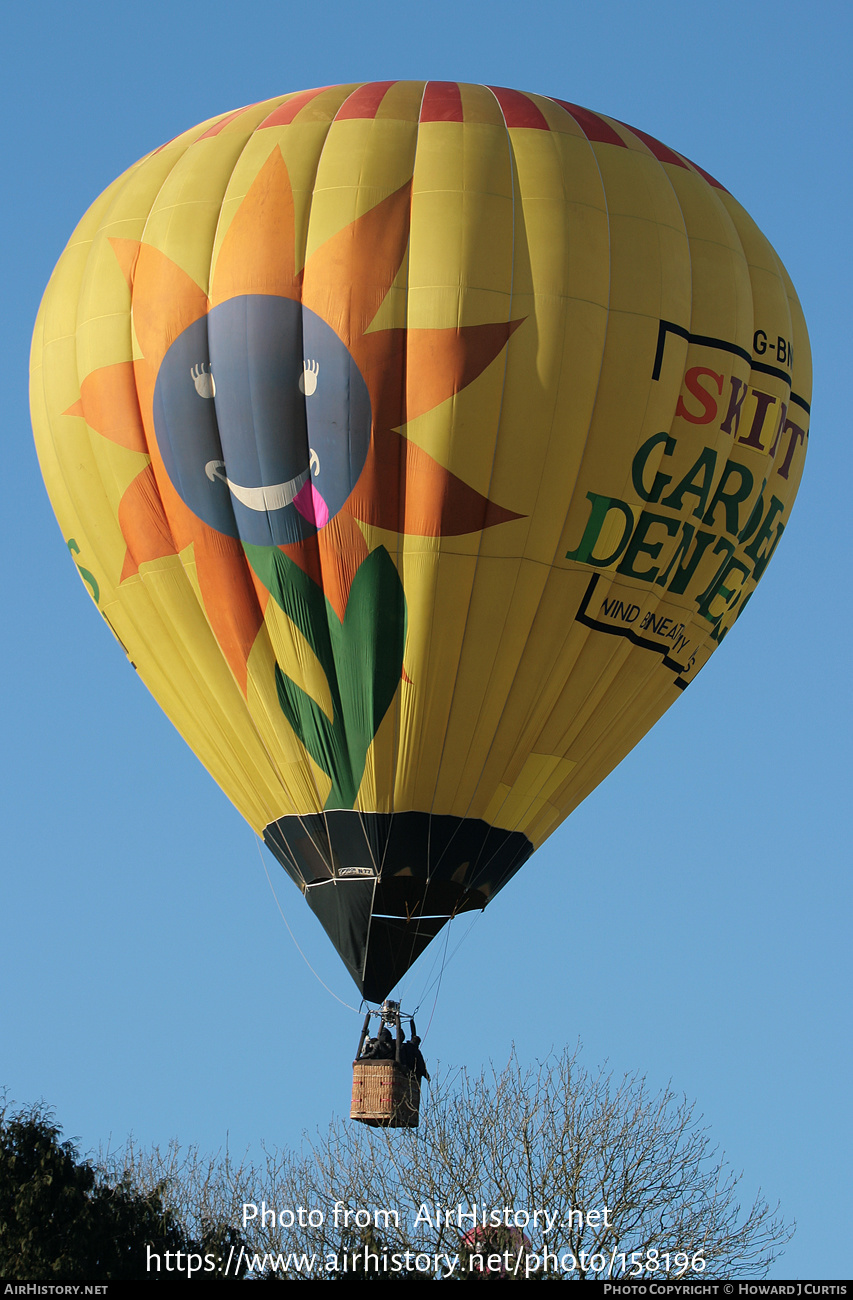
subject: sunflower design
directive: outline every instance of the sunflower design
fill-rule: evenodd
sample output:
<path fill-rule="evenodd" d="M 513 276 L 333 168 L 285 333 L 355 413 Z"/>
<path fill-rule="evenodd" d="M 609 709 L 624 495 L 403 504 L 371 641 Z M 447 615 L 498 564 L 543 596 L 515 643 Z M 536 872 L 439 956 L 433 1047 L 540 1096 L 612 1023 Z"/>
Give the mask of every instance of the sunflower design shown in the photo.
<path fill-rule="evenodd" d="M 65 413 L 82 416 L 98 434 L 151 457 L 122 496 L 117 516 L 126 547 L 120 581 L 128 581 L 148 561 L 193 549 L 200 596 L 209 625 L 245 697 L 248 659 L 271 596 L 310 645 L 327 679 L 331 708 L 322 706 L 275 664 L 276 692 L 282 713 L 312 758 L 332 781 L 325 808 L 353 808 L 369 747 L 403 676 L 407 603 L 394 561 L 384 545 L 370 550 L 360 525 L 428 538 L 477 532 L 518 516 L 474 490 L 405 436 L 404 425 L 467 387 L 497 357 L 521 321 L 434 329 L 370 328 L 403 263 L 408 243 L 411 183 L 405 184 L 323 243 L 296 268 L 293 191 L 282 153 L 276 145 L 256 176 L 223 238 L 208 294 L 175 262 L 148 243 L 115 238 L 109 241 L 130 288 L 138 359 L 95 370 L 82 381 L 80 400 Z"/>

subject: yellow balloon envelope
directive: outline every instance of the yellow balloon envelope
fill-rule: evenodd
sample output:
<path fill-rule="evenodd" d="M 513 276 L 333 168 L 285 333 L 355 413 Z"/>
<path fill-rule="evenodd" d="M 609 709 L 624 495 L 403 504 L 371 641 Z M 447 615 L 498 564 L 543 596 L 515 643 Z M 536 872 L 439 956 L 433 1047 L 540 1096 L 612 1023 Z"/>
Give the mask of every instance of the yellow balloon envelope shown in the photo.
<path fill-rule="evenodd" d="M 299 92 L 230 113 L 186 132 L 131 167 L 91 206 L 60 260 L 43 300 L 32 347 L 31 406 L 40 460 L 53 505 L 82 581 L 148 687 L 203 763 L 304 893 L 365 997 L 382 998 L 452 915 L 484 906 L 690 684 L 744 608 L 786 526 L 806 452 L 811 375 L 808 339 L 797 297 L 775 252 L 722 184 L 650 135 L 567 102 L 505 89 L 447 83 L 385 82 Z"/>

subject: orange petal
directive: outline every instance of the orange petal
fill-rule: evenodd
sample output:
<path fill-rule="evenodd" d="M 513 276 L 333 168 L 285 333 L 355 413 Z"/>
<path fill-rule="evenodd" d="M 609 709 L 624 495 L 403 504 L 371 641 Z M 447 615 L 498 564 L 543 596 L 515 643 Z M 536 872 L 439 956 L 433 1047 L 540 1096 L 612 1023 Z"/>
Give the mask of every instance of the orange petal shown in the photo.
<path fill-rule="evenodd" d="M 370 525 L 410 535 L 429 536 L 459 535 L 478 531 L 521 516 L 492 502 L 442 466 L 415 444 L 392 430 L 375 429 L 364 470 L 347 504 L 350 512 L 357 519 Z"/>
<path fill-rule="evenodd" d="M 247 693 L 247 661 L 263 621 L 263 615 L 242 546 L 237 540 L 218 533 L 202 524 L 194 544 L 194 554 L 205 613 L 215 637 L 243 695 Z"/>
<path fill-rule="evenodd" d="M 406 420 L 404 401 L 408 331 L 394 328 L 365 334 L 352 345 L 351 353 L 368 388 L 374 427 L 400 427 Z"/>
<path fill-rule="evenodd" d="M 159 250 L 149 245 L 111 237 L 110 242 L 131 289 L 133 322 L 137 337 L 146 359 L 157 370 L 169 346 L 187 327 L 206 313 L 209 306 L 207 296 L 185 271 Z"/>
<path fill-rule="evenodd" d="M 521 321 L 435 330 L 385 330 L 366 334 L 353 345 L 353 353 L 370 392 L 373 415 L 373 436 L 364 469 L 348 503 L 349 512 L 360 521 L 396 531 L 423 536 L 456 535 L 478 531 L 520 516 L 487 499 L 394 430 L 408 420 L 436 406 L 472 382 L 499 353 Z"/>
<path fill-rule="evenodd" d="M 379 427 L 396 427 L 432 409 L 469 385 L 495 358 L 523 320 L 511 322 L 436 329 L 411 330 L 393 329 L 369 332 L 353 343 L 352 353 L 370 393 L 374 424 Z"/>
<path fill-rule="evenodd" d="M 152 468 L 148 464 L 133 481 L 123 495 L 118 510 L 118 521 L 127 546 L 127 550 L 121 574 L 120 582 L 135 574 L 142 563 L 176 553 L 177 549 L 162 504 Z"/>
<path fill-rule="evenodd" d="M 441 329 L 409 330 L 407 334 L 406 379 L 406 419 L 410 420 L 437 406 L 469 385 L 497 356 L 523 320 L 509 322 Z"/>
<path fill-rule="evenodd" d="M 378 310 L 397 274 L 408 242 L 410 219 L 411 185 L 410 181 L 330 238 L 312 254 L 304 268 L 302 298 L 304 305 L 324 319 L 349 347 L 367 328 Z"/>
<path fill-rule="evenodd" d="M 294 268 L 294 244 L 295 236 L 293 198 L 289 176 L 280 149 L 276 146 L 250 186 L 224 237 L 214 271 L 211 303 L 216 304 L 235 296 L 252 293 L 274 295 L 297 299 L 299 295 L 299 281 Z"/>
<path fill-rule="evenodd" d="M 82 382 L 80 401 L 63 414 L 83 416 L 91 428 L 106 438 L 130 450 L 144 452 L 148 450 L 138 401 L 133 362 L 128 361 L 101 368 L 86 376 Z"/>

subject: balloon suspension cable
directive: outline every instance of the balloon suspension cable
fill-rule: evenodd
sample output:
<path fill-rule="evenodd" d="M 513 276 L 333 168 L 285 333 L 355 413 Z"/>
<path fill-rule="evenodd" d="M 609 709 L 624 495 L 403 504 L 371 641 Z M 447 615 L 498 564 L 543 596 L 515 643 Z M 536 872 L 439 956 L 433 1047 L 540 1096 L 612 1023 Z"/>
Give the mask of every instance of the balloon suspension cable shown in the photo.
<path fill-rule="evenodd" d="M 473 927 L 482 915 L 481 911 L 471 915 L 470 923 L 457 941 L 451 953 L 448 955 L 449 940 L 453 920 L 458 918 L 452 918 L 444 930 L 444 940 L 441 958 L 435 957 L 432 965 L 430 974 L 425 981 L 424 989 L 418 1002 L 414 1009 L 413 1015 L 419 1014 L 422 1005 L 432 988 L 436 989 L 426 1028 L 423 1034 L 424 1042 L 427 1037 L 436 1011 L 442 982 L 446 967 L 455 956 L 461 946 L 467 939 Z M 431 979 L 432 972 L 437 964 L 439 965 L 438 974 Z"/>
<path fill-rule="evenodd" d="M 434 982 L 435 990 L 435 995 L 426 1028 L 424 1032 L 424 1038 L 428 1036 L 437 1005 L 444 973 L 448 960 L 448 951 L 450 932 L 452 920 L 446 926 L 444 943 L 441 961 L 437 978 Z M 428 993 L 430 985 L 425 991 L 424 997 Z"/>
<path fill-rule="evenodd" d="M 420 1005 L 430 992 L 431 988 L 435 987 L 436 991 L 426 1028 L 424 1032 L 424 1040 L 428 1034 L 437 1006 L 442 981 L 446 969 L 468 937 L 475 924 L 479 921 L 483 913 L 479 911 L 472 914 L 471 920 L 464 933 L 460 935 L 452 951 L 448 954 L 449 940 L 453 917 L 445 929 L 444 947 L 438 973 L 431 983 L 427 985 L 416 1008 L 416 1012 L 420 1009 Z"/>
<path fill-rule="evenodd" d="M 326 991 L 336 1000 L 348 1009 L 357 1012 L 359 1009 L 347 1003 L 334 992 L 322 979 L 308 960 L 296 939 L 278 899 L 262 853 L 259 837 L 255 834 L 255 839 L 262 865 L 277 907 L 292 940 L 295 946 L 311 972 Z"/>
<path fill-rule="evenodd" d="M 430 990 L 435 987 L 436 991 L 426 1030 L 422 1037 L 426 1038 L 436 1009 L 444 967 L 446 960 L 450 926 L 448 925 L 445 930 L 440 957 L 437 950 L 433 955 L 429 972 L 424 979 L 422 985 L 422 992 L 412 1014 L 415 1015 L 419 1014 L 425 998 L 429 995 Z M 401 989 L 401 995 L 405 995 L 405 991 L 411 976 L 411 971 L 407 973 L 405 983 Z M 433 973 L 438 965 L 438 975 L 433 978 Z"/>

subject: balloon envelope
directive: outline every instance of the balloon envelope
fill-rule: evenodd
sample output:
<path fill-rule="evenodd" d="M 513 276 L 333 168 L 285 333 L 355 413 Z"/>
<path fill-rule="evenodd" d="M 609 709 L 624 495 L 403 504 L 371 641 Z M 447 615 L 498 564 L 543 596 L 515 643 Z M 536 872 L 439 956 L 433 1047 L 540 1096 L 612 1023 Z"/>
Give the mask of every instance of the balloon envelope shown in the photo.
<path fill-rule="evenodd" d="M 806 452 L 811 377 L 808 340 L 798 300 L 777 255 L 724 186 L 646 133 L 564 101 L 493 87 L 389 81 L 299 92 L 230 113 L 187 131 L 131 167 L 91 206 L 60 260 L 39 311 L 32 351 L 31 402 L 38 452 L 52 502 L 81 580 L 148 687 L 207 768 L 307 897 L 365 997 L 381 999 L 452 915 L 485 905 L 691 683 L 741 613 L 785 529 Z"/>

